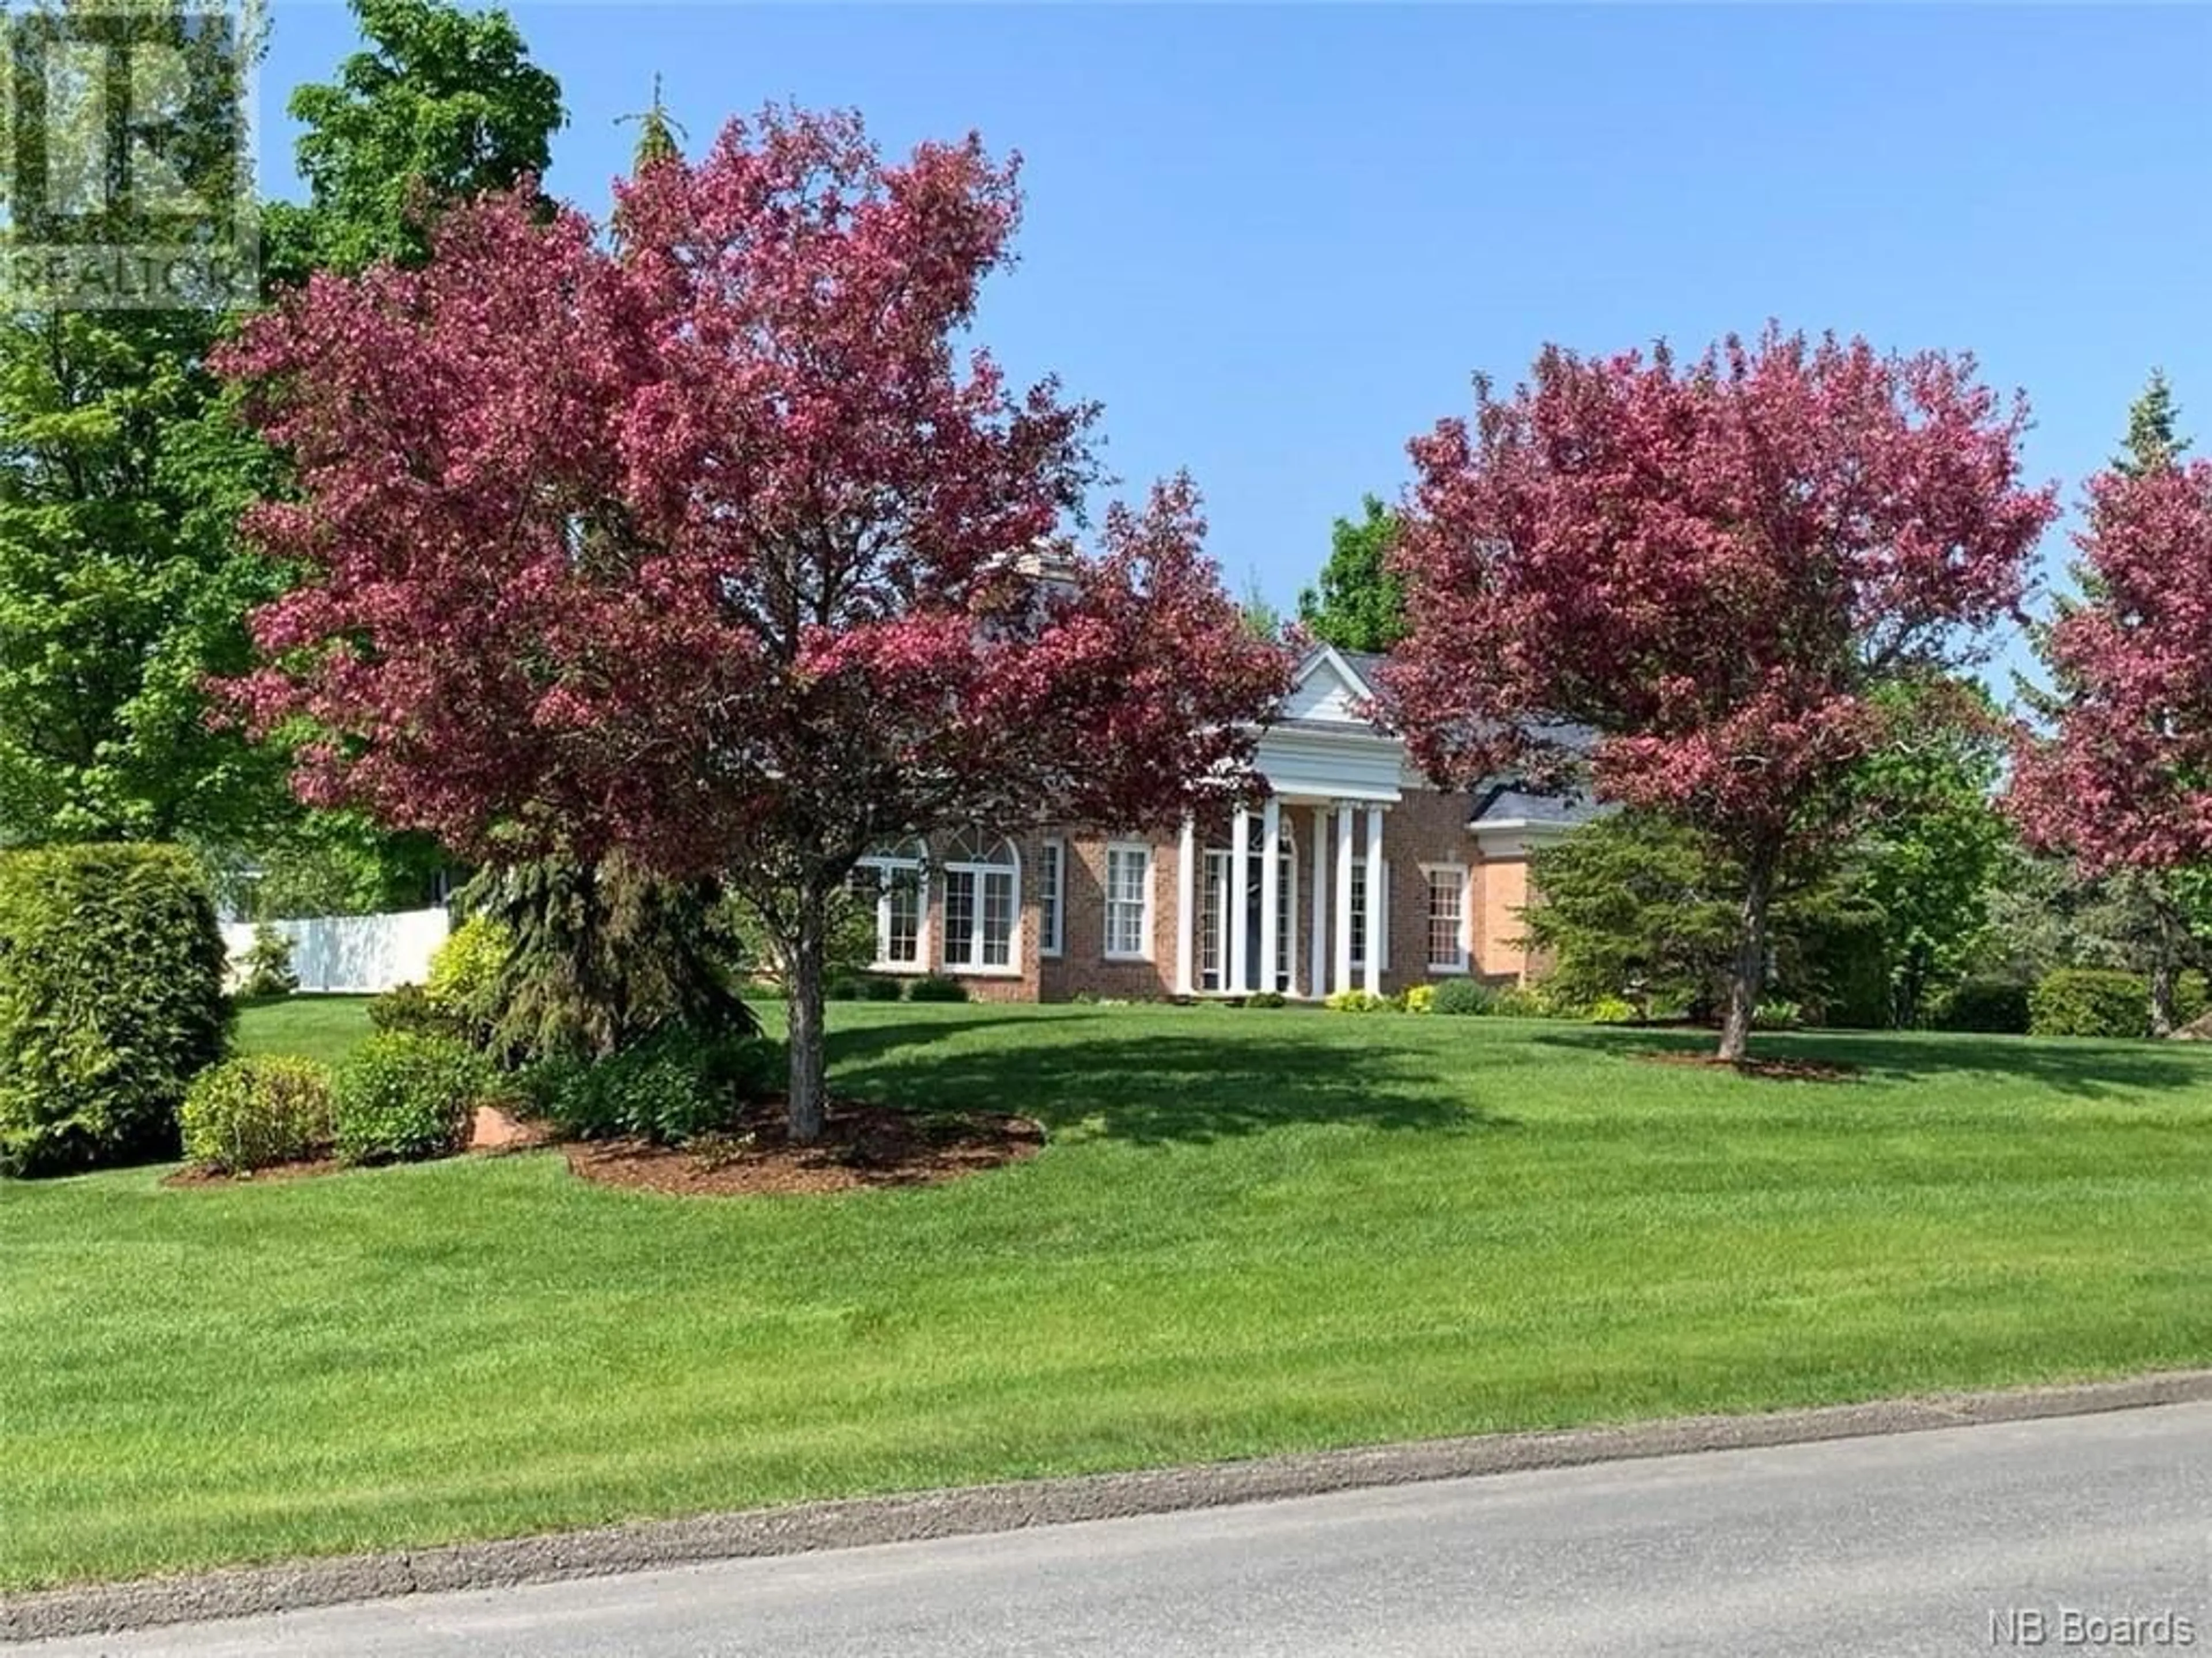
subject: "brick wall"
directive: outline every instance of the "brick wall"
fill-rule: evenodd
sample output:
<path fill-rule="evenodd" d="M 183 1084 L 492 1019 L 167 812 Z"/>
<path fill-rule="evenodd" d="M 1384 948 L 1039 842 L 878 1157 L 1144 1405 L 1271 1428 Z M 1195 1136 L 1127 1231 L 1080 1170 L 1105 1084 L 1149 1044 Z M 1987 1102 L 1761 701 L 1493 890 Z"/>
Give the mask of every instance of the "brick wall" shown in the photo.
<path fill-rule="evenodd" d="M 1021 911 L 1015 974 L 952 973 L 978 1001 L 1066 1001 L 1081 993 L 1149 999 L 1173 996 L 1176 982 L 1179 836 L 1112 836 L 1084 829 L 1018 840 Z M 1466 796 L 1410 789 L 1384 816 L 1383 845 L 1389 872 L 1389 950 L 1382 981 L 1387 994 L 1453 975 L 1428 965 L 1428 890 L 1423 864 L 1457 864 L 1470 872 L 1464 903 L 1473 947 L 1473 970 L 1484 975 L 1521 975 L 1526 964 L 1513 943 L 1522 929 L 1515 908 L 1527 902 L 1527 863 L 1518 857 L 1485 863 L 1466 827 Z M 1109 961 L 1104 957 L 1105 870 L 1107 846 L 1127 841 L 1151 847 L 1151 957 L 1143 962 Z M 1302 806 L 1285 809 L 1284 825 L 1295 847 L 1292 979 L 1300 993 L 1316 993 L 1310 983 L 1313 894 L 1318 882 L 1329 927 L 1334 926 L 1334 878 L 1326 841 L 1316 856 L 1312 811 Z M 1046 838 L 1059 838 L 1065 848 L 1063 950 L 1057 957 L 1040 951 L 1041 846 Z M 927 969 L 945 973 L 944 883 L 940 877 L 930 884 Z M 1365 810 L 1354 812 L 1356 855 L 1364 859 Z M 1323 960 L 1322 993 L 1334 983 L 1334 940 Z M 1202 891 L 1202 865 L 1194 878 L 1194 901 Z M 1203 953 L 1194 950 L 1194 980 Z"/>

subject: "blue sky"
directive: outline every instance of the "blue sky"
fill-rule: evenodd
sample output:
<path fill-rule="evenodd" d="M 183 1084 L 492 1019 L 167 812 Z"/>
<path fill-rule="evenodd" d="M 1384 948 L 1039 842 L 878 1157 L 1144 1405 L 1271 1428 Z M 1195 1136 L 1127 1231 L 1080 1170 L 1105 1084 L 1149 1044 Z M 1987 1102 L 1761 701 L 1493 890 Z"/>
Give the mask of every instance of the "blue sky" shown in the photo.
<path fill-rule="evenodd" d="M 656 72 L 696 149 L 728 114 L 775 99 L 860 108 L 887 149 L 972 129 L 1026 159 L 1022 264 L 989 292 L 977 334 L 1017 373 L 1058 372 L 1074 392 L 1104 402 L 1109 460 L 1132 495 L 1160 473 L 1188 466 L 1207 495 L 1213 553 L 1236 587 L 1251 574 L 1285 607 L 1326 557 L 1329 520 L 1406 483 L 1406 439 L 1468 404 L 1474 370 L 1515 379 L 1545 341 L 1603 351 L 1667 337 L 1686 349 L 1778 317 L 1788 325 L 1862 333 L 1885 348 L 1972 349 L 1992 383 L 2027 391 L 2038 421 L 2027 449 L 2033 476 L 2077 486 L 2115 447 L 2130 401 L 2158 363 L 2212 450 L 2212 9 L 1229 7 L 640 5 L 567 3 L 511 6 L 538 61 L 562 79 L 572 121 L 557 142 L 553 187 L 598 213 L 635 140 L 616 117 L 644 107 Z M 328 0 L 280 0 L 263 88 L 268 182 L 286 189 L 292 133 L 280 110 L 293 84 L 325 77 L 354 41 L 349 12 Z"/>

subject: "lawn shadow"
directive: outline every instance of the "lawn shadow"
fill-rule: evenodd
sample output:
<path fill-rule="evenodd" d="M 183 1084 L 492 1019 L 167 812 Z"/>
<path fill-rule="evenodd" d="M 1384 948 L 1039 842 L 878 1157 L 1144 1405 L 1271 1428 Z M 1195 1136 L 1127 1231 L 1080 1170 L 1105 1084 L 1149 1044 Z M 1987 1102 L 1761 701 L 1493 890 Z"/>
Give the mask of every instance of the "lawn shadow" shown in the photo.
<path fill-rule="evenodd" d="M 1208 1036 L 1115 1033 L 1102 1017 L 1097 1028 L 1071 1040 L 1058 1035 L 1066 1021 L 1048 1029 L 1026 1021 L 968 1021 L 901 1040 L 891 1027 L 833 1033 L 829 1045 L 836 1092 L 910 1108 L 990 1110 L 1026 1114 L 1056 1132 L 1082 1125 L 1099 1137 L 1143 1145 L 1202 1144 L 1301 1124 L 1342 1123 L 1400 1131 L 1453 1132 L 1516 1127 L 1513 1121 L 1458 1096 L 1415 1056 L 1379 1047 L 1352 1055 L 1338 1048 Z M 991 1024 L 1025 1023 L 1042 1040 L 935 1054 L 905 1051 L 940 1036 Z"/>
<path fill-rule="evenodd" d="M 2072 1097 L 2093 1099 L 2118 1098 L 2118 1090 L 2212 1089 L 2212 1068 L 2153 1045 L 1943 1033 L 1838 1031 L 1754 1035 L 1752 1055 L 1850 1066 L 1866 1078 L 1904 1081 L 1938 1080 L 1948 1074 L 2015 1078 Z M 1559 1028 L 1535 1037 L 1538 1044 L 1620 1054 L 1711 1052 L 1717 1037 L 1708 1030 L 1656 1030 L 1590 1026 Z"/>

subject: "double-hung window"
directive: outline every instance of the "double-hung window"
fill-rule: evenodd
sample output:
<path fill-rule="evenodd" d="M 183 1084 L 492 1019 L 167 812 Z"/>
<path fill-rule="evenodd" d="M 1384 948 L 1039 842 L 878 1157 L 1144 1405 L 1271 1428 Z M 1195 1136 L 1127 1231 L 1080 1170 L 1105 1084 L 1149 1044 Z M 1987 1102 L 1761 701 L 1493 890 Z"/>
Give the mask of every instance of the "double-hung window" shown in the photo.
<path fill-rule="evenodd" d="M 1107 847 L 1104 917 L 1104 956 L 1110 959 L 1146 959 L 1151 954 L 1151 900 L 1152 851 L 1147 844 L 1113 843 Z"/>
<path fill-rule="evenodd" d="M 1040 954 L 1048 957 L 1060 957 L 1064 950 L 1066 861 L 1065 842 L 1058 839 L 1047 839 L 1039 848 L 1039 878 L 1038 916 Z"/>
<path fill-rule="evenodd" d="M 1427 964 L 1432 972 L 1462 973 L 1468 969 L 1467 915 L 1468 872 L 1462 865 L 1425 865 L 1427 901 Z"/>

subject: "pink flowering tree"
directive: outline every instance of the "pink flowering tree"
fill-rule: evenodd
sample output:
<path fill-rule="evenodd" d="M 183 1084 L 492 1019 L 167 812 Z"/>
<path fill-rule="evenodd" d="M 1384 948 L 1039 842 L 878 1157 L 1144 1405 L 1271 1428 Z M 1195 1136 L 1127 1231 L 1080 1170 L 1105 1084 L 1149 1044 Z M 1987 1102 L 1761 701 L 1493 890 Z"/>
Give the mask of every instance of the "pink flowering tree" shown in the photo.
<path fill-rule="evenodd" d="M 2020 733 L 2007 805 L 2029 841 L 2047 850 L 2072 854 L 2091 877 L 2134 871 L 2148 877 L 2156 922 L 2167 936 L 2154 951 L 2153 1021 L 2160 1034 L 2171 1027 L 2176 944 L 2188 933 L 2179 874 L 2212 860 L 2212 463 L 2118 465 L 2090 481 L 2085 525 L 2076 535 L 2084 599 L 2063 610 L 2042 642 L 2057 686 L 2050 730 Z"/>
<path fill-rule="evenodd" d="M 1417 476 L 1397 556 L 1413 631 L 1385 676 L 1384 710 L 1437 781 L 1463 786 L 1503 773 L 1667 812 L 1698 829 L 1742 872 L 1741 926 L 1718 1053 L 1741 1060 L 1766 968 L 1768 905 L 1788 866 L 1848 836 L 1867 803 L 1852 774 L 1886 736 L 1879 687 L 1954 671 L 1969 657 L 1968 634 L 2015 610 L 2032 550 L 2053 513 L 2053 493 L 2022 487 L 2017 449 L 2027 414 L 1977 384 L 1971 360 L 1881 356 L 1866 344 L 1769 331 L 1753 343 L 1732 337 L 1686 367 L 1665 351 L 1588 360 L 1552 347 L 1510 398 L 1478 381 L 1475 419 L 1446 421 L 1411 445 Z"/>
<path fill-rule="evenodd" d="M 662 159 L 620 190 L 611 235 L 523 196 L 459 209 L 441 223 L 425 267 L 326 276 L 249 326 L 222 366 L 251 383 L 264 428 L 296 459 L 299 498 L 259 507 L 251 532 L 306 577 L 253 620 L 265 665 L 235 690 L 258 726 L 307 732 L 295 787 L 315 804 L 355 804 L 488 860 L 623 853 L 668 877 L 718 873 L 755 902 L 790 970 L 790 1132 L 813 1139 L 824 1119 L 823 999 L 829 915 L 857 859 L 878 842 L 956 828 L 1061 821 L 1154 827 L 1245 791 L 1256 725 L 1287 683 L 1285 653 L 1250 637 L 1201 547 L 1203 525 L 1188 480 L 1158 486 L 1141 510 L 1114 507 L 1091 554 L 1060 537 L 1090 481 L 1092 411 L 1046 383 L 1017 392 L 987 353 L 957 349 L 986 276 L 1006 264 L 1019 207 L 1014 172 L 969 140 L 884 161 L 853 117 L 774 112 L 729 127 L 700 164 Z"/>

